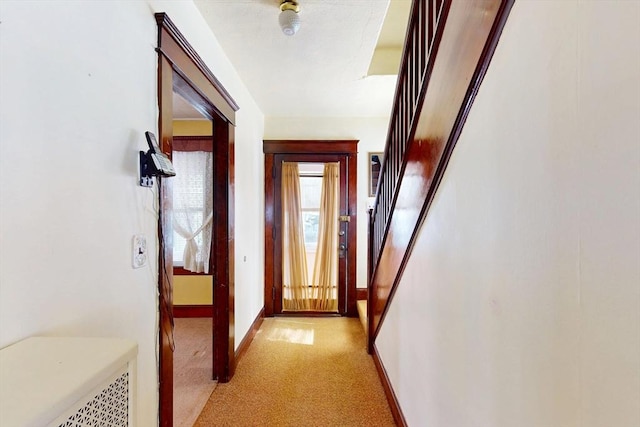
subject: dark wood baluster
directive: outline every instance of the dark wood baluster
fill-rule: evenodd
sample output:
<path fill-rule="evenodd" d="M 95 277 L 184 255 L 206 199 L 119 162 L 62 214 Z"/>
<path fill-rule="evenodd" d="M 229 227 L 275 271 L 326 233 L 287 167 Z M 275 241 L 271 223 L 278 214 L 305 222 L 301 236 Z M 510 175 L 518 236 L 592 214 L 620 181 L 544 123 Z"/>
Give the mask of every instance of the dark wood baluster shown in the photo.
<path fill-rule="evenodd" d="M 419 0 L 419 17 L 418 21 L 419 33 L 418 37 L 420 45 L 419 48 L 420 55 L 419 68 L 420 75 L 419 82 L 420 88 L 422 87 L 426 65 L 427 46 L 429 45 L 429 40 L 427 37 L 426 25 L 427 9 L 426 0 Z"/>
<path fill-rule="evenodd" d="M 403 122 L 405 130 L 405 138 L 404 136 L 405 142 L 409 138 L 410 130 L 410 120 L 409 97 L 408 90 L 409 92 L 409 83 L 406 79 L 404 87 L 403 102 L 404 106 L 404 113 L 405 113 Z"/>
<path fill-rule="evenodd" d="M 438 19 L 444 0 L 414 0 L 413 10 L 406 39 L 405 56 L 402 68 L 399 72 L 399 81 L 387 144 L 384 161 L 381 168 L 378 189 L 373 211 L 371 217 L 373 222 L 372 233 L 375 261 L 379 257 L 387 225 L 390 220 L 392 202 L 398 186 L 404 157 L 414 122 L 427 65 Z"/>
<path fill-rule="evenodd" d="M 410 118 L 413 114 L 413 60 L 414 56 L 413 51 L 415 45 L 414 34 L 415 32 L 413 28 L 410 31 L 408 40 L 409 46 L 407 46 L 408 51 L 407 62 L 407 99 L 410 101 L 407 105 L 407 109 L 409 113 Z"/>
<path fill-rule="evenodd" d="M 389 143 L 391 149 L 390 160 L 390 164 L 391 170 L 387 178 L 391 177 L 393 178 L 397 172 L 396 169 L 396 163 L 395 159 L 396 159 L 398 154 L 397 151 L 397 145 L 396 143 L 397 139 L 394 134 L 394 137 Z"/>
<path fill-rule="evenodd" d="M 400 129 L 400 124 L 398 120 L 396 123 L 396 131 L 398 144 L 404 144 L 404 140 L 401 134 Z"/>
<path fill-rule="evenodd" d="M 436 5 L 437 0 L 429 0 L 428 8 L 427 37 L 428 49 L 427 56 L 430 56 L 431 51 L 432 47 L 432 43 L 434 38 L 434 34 L 436 14 Z M 425 66 L 426 68 L 426 63 Z"/>
<path fill-rule="evenodd" d="M 410 71 L 411 79 L 410 77 L 411 91 L 410 95 L 411 103 L 411 114 L 412 120 L 415 115 L 415 110 L 417 103 L 418 63 L 419 65 L 419 42 L 417 38 L 419 33 L 417 25 L 412 31 L 412 54 L 410 67 Z"/>

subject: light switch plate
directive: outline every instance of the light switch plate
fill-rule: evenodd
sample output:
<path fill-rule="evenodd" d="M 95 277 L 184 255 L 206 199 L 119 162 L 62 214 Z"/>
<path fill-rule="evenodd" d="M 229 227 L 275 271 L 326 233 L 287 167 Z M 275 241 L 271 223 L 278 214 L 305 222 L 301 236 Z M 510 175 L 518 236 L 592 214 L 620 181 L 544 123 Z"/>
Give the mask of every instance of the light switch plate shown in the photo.
<path fill-rule="evenodd" d="M 139 268 L 145 265 L 147 260 L 147 243 L 145 235 L 133 235 L 132 260 L 133 268 Z"/>

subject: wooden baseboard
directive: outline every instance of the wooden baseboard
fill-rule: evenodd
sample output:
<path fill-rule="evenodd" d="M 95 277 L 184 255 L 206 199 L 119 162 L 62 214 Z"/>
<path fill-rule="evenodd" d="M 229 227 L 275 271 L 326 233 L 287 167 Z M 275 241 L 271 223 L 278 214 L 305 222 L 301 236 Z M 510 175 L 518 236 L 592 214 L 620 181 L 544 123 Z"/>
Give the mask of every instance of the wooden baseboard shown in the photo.
<path fill-rule="evenodd" d="M 372 357 L 382 385 L 388 402 L 394 419 L 397 426 L 402 427 L 407 427 L 407 423 L 402 412 L 398 401 L 384 367 L 377 352 L 377 348 L 374 343 L 372 346 Z"/>
<path fill-rule="evenodd" d="M 356 288 L 356 299 L 359 300 L 367 300 L 368 298 L 368 289 L 366 288 Z"/>
<path fill-rule="evenodd" d="M 254 338 L 262 323 L 264 319 L 264 306 L 254 321 L 235 352 L 235 363 L 237 364 L 241 357 L 245 354 Z"/>
<path fill-rule="evenodd" d="M 173 305 L 174 318 L 213 318 L 213 305 Z"/>

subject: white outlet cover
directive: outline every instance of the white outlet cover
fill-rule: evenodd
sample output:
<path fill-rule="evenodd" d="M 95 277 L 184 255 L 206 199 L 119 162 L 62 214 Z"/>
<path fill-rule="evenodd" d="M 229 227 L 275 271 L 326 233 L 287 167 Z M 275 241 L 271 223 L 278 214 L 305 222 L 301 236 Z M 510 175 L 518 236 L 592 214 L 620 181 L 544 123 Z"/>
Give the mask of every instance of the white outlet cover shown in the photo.
<path fill-rule="evenodd" d="M 147 243 L 145 235 L 133 235 L 132 256 L 132 262 L 133 268 L 140 268 L 146 264 L 147 258 Z"/>

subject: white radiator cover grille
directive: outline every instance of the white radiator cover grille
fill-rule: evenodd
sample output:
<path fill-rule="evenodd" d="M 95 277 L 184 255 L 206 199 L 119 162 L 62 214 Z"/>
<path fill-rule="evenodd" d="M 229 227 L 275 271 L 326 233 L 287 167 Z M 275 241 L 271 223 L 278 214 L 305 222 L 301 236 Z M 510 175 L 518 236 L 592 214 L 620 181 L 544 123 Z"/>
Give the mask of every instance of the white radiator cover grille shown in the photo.
<path fill-rule="evenodd" d="M 111 383 L 84 406 L 83 406 L 58 427 L 124 427 L 129 425 L 129 373 L 125 372 Z"/>

